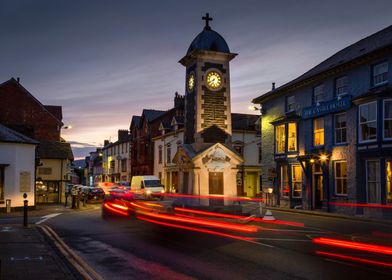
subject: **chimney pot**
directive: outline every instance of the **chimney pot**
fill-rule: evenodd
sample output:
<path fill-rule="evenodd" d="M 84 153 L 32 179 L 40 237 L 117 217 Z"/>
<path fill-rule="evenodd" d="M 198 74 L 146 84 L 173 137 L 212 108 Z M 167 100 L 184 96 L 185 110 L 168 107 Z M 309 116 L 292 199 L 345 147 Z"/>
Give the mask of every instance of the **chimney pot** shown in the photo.
<path fill-rule="evenodd" d="M 17 77 L 17 82 L 19 85 L 20 81 L 20 77 Z"/>
<path fill-rule="evenodd" d="M 272 82 L 272 90 L 275 90 L 275 82 Z"/>

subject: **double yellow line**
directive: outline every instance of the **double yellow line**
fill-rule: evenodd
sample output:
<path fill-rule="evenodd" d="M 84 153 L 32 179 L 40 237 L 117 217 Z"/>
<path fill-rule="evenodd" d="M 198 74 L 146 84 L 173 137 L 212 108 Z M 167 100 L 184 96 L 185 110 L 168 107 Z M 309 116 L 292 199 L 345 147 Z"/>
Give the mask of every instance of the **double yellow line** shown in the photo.
<path fill-rule="evenodd" d="M 67 245 L 65 243 L 57 234 L 52 228 L 47 225 L 37 225 L 47 237 L 51 240 L 61 253 L 69 262 L 80 274 L 83 277 L 87 280 L 105 280 L 93 269 L 80 257 Z"/>

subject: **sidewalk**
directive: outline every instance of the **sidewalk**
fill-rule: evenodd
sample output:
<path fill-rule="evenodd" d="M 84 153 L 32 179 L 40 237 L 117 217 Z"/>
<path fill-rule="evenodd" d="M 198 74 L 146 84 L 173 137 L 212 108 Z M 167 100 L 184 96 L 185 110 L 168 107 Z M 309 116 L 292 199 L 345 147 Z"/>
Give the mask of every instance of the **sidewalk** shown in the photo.
<path fill-rule="evenodd" d="M 89 204 L 89 203 L 85 206 L 81 203 L 79 209 L 71 209 L 69 204 L 66 208 L 63 204 L 38 204 L 34 210 L 30 209 L 29 208 L 28 215 L 30 217 L 37 217 L 41 216 L 55 212 L 59 212 L 80 211 L 93 210 L 97 208 L 98 207 L 102 207 L 100 203 Z M 22 217 L 23 215 L 23 211 L 19 210 L 19 211 L 12 209 L 10 213 L 2 212 L 0 212 L 0 218 L 9 217 Z"/>
<path fill-rule="evenodd" d="M 25 228 L 19 225 L 0 225 L 0 279 L 26 280 L 27 279 L 49 279 L 53 280 L 58 279 L 84 279 L 65 261 L 63 256 L 51 246 L 54 246 L 46 239 L 37 226 L 32 226 Z"/>

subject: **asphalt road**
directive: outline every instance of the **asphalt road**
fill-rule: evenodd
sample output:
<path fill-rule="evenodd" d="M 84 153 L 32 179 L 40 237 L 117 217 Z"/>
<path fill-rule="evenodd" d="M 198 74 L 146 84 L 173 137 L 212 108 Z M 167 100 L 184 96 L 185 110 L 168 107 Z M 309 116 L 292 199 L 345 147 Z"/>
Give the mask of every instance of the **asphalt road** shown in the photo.
<path fill-rule="evenodd" d="M 244 241 L 182 230 L 168 228 L 137 220 L 123 219 L 102 220 L 99 209 L 79 212 L 69 211 L 42 221 L 52 227 L 69 246 L 73 249 L 105 279 L 259 279 L 392 279 L 392 269 L 372 264 L 366 264 L 318 255 L 314 252 L 319 251 L 338 253 L 327 247 L 311 243 L 311 238 L 323 236 L 392 246 L 392 238 L 387 238 L 392 231 L 392 227 L 387 225 L 316 216 L 303 215 L 273 211 L 274 216 L 279 219 L 304 223 L 305 227 L 294 227 L 265 224 L 257 224 L 261 227 L 253 241 Z M 354 255 L 362 259 L 375 259 L 379 261 L 392 263 L 392 255 L 381 257 L 372 253 L 361 252 Z M 343 249 L 337 252 L 347 254 Z M 35 221 L 41 221 L 40 216 Z"/>

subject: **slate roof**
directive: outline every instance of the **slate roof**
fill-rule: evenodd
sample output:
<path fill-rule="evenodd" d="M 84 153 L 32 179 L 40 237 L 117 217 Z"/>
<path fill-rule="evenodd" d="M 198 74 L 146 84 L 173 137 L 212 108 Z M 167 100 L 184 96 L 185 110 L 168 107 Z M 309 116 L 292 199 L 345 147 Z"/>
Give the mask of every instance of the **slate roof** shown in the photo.
<path fill-rule="evenodd" d="M 235 130 L 256 130 L 255 128 L 255 124 L 257 120 L 258 120 L 260 116 L 259 115 L 245 114 L 236 113 L 232 113 L 231 115 L 232 119 L 232 129 Z"/>
<path fill-rule="evenodd" d="M 37 149 L 37 155 L 39 158 L 52 159 L 66 159 L 73 160 L 73 155 L 72 150 L 70 144 L 65 142 L 47 141 L 41 141 L 40 144 Z"/>
<path fill-rule="evenodd" d="M 202 32 L 199 33 L 192 42 L 190 46 L 187 51 L 187 55 L 188 54 L 194 50 L 201 50 L 221 52 L 226 53 L 230 53 L 229 47 L 224 39 L 220 34 L 213 30 L 209 27 L 205 27 Z"/>
<path fill-rule="evenodd" d="M 141 118 L 141 116 L 139 116 L 133 115 L 131 120 L 130 129 L 131 130 L 132 130 L 132 126 L 139 127 L 140 122 Z"/>
<path fill-rule="evenodd" d="M 371 35 L 341 50 L 322 62 L 316 66 L 297 78 L 285 84 L 254 99 L 252 103 L 259 103 L 263 101 L 267 98 L 278 93 L 283 91 L 294 85 L 304 81 L 324 72 L 328 70 L 331 70 L 359 58 L 381 49 L 392 46 L 392 25 Z"/>
<path fill-rule="evenodd" d="M 157 118 L 163 115 L 166 111 L 157 110 L 147 109 L 143 109 L 142 117 L 144 115 L 148 122 L 151 122 Z"/>
<path fill-rule="evenodd" d="M 18 143 L 29 144 L 39 144 L 39 142 L 18 132 L 15 131 L 5 126 L 0 124 L 0 142 Z"/>

